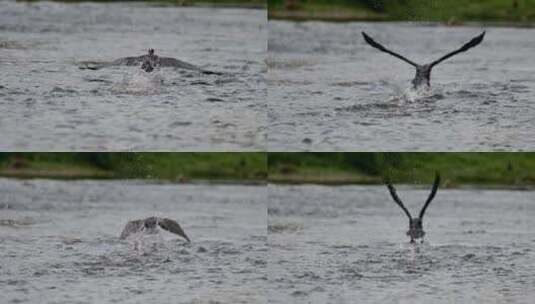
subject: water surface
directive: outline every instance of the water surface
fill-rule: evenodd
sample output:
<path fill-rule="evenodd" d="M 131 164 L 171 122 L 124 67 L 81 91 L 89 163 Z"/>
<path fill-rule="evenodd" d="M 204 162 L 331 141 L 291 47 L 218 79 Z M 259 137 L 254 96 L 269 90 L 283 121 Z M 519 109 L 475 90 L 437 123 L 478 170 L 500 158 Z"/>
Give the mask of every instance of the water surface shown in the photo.
<path fill-rule="evenodd" d="M 269 190 L 268 239 L 269 249 L 268 262 L 270 303 L 527 303 L 531 303 L 535 295 L 535 191 L 476 190 L 440 190 L 427 210 L 424 220 L 426 238 L 423 244 L 411 245 L 405 233 L 408 227 L 408 219 L 397 205 L 393 202 L 385 186 L 280 186 L 270 185 Z M 417 214 L 429 192 L 429 188 L 400 186 L 397 192 L 411 213 Z"/>
<path fill-rule="evenodd" d="M 96 4 L 92 3 L 69 4 L 45 2 L 29 3 L 3 1 L 0 7 L 0 65 L 2 72 L 0 79 L 0 150 L 173 150 L 177 151 L 220 150 L 261 150 L 265 147 L 266 91 L 264 78 L 266 41 L 266 10 L 162 7 L 131 3 Z M 197 72 L 168 68 L 152 73 L 151 77 L 161 78 L 162 83 L 138 77 L 138 67 L 115 67 L 95 71 L 78 69 L 79 61 L 110 61 L 127 56 L 138 56 L 146 53 L 148 48 L 154 48 L 160 56 L 173 57 L 207 69 L 226 73 L 222 75 L 204 75 Z"/>
<path fill-rule="evenodd" d="M 269 107 L 268 117 L 270 150 L 282 151 L 297 150 L 375 151 L 380 150 L 411 151 L 529 150 L 535 148 L 535 141 L 531 135 L 535 132 L 535 77 L 533 71 L 535 67 L 533 29 L 489 27 L 483 43 L 467 52 L 453 57 L 434 68 L 431 79 L 432 90 L 427 98 L 417 99 L 406 92 L 415 73 L 415 69 L 403 61 L 374 49 L 364 42 L 360 31 L 365 31 L 379 42 L 421 64 L 433 61 L 458 48 L 482 31 L 480 27 L 448 27 L 414 23 L 345 23 L 269 21 L 268 67 Z"/>
<path fill-rule="evenodd" d="M 0 179 L 0 285 L 3 303 L 262 303 L 267 303 L 263 288 L 267 282 L 266 267 L 266 190 L 264 186 L 155 184 L 132 181 L 76 181 L 70 182 L 43 180 L 21 180 Z M 127 221 L 153 215 L 169 217 L 178 221 L 192 241 L 190 245 L 178 237 L 168 234 L 160 234 L 143 250 L 135 250 L 135 244 L 118 238 Z"/>

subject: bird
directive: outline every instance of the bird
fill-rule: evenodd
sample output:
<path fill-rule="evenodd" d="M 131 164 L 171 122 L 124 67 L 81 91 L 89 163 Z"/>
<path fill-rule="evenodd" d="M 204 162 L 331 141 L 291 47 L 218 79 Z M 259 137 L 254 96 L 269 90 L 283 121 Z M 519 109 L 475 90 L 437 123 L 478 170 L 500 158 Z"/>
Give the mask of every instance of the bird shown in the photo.
<path fill-rule="evenodd" d="M 171 67 L 190 70 L 197 71 L 203 74 L 209 74 L 222 75 L 222 73 L 206 70 L 189 63 L 170 57 L 161 57 L 155 54 L 155 50 L 153 48 L 149 48 L 147 54 L 139 56 L 123 57 L 110 62 L 97 63 L 89 61 L 83 62 L 79 69 L 85 69 L 96 70 L 107 67 L 114 66 L 141 66 L 142 69 L 147 72 L 151 72 L 158 67 Z"/>
<path fill-rule="evenodd" d="M 417 218 L 413 218 L 397 194 L 395 188 L 391 183 L 388 178 L 385 183 L 393 199 L 396 203 L 404 212 L 408 216 L 409 220 L 409 229 L 406 234 L 411 238 L 410 242 L 415 244 L 415 240 L 424 237 L 425 233 L 423 229 L 423 218 L 426 210 L 431 202 L 435 198 L 440 182 L 440 174 L 437 172 L 435 176 L 434 182 L 430 193 Z"/>
<path fill-rule="evenodd" d="M 188 244 L 191 242 L 189 238 L 185 233 L 179 224 L 175 221 L 171 219 L 167 218 L 156 217 L 148 217 L 144 219 L 133 220 L 128 222 L 124 228 L 120 236 L 120 239 L 127 239 L 131 235 L 139 233 L 154 234 L 158 233 L 158 226 L 165 230 L 180 236 L 187 240 Z"/>
<path fill-rule="evenodd" d="M 412 82 L 413 88 L 418 89 L 421 87 L 430 87 L 430 82 L 431 72 L 433 68 L 440 63 L 453 56 L 466 51 L 480 44 L 483 40 L 486 33 L 484 30 L 481 34 L 475 37 L 458 49 L 443 56 L 437 60 L 427 64 L 418 64 L 395 52 L 388 49 L 382 45 L 377 42 L 364 32 L 362 32 L 364 39 L 368 44 L 377 49 L 383 52 L 387 53 L 404 61 L 408 63 L 416 68 L 416 74 Z"/>

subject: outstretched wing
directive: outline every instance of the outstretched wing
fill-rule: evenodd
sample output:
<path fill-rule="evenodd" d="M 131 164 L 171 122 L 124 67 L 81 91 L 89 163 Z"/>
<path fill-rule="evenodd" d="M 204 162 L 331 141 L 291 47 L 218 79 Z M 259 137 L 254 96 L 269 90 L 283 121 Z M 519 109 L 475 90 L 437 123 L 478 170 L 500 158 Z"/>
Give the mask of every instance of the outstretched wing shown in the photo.
<path fill-rule="evenodd" d="M 82 69 L 98 70 L 104 68 L 112 66 L 137 66 L 141 64 L 145 59 L 147 55 L 132 57 L 128 57 L 120 58 L 110 62 L 98 61 L 83 61 L 79 62 L 79 68 Z"/>
<path fill-rule="evenodd" d="M 160 218 L 158 222 L 161 228 L 178 235 L 184 238 L 189 242 L 191 242 L 189 238 L 177 222 L 171 219 L 165 218 Z"/>
<path fill-rule="evenodd" d="M 126 239 L 129 235 L 138 231 L 140 231 L 139 230 L 143 224 L 143 220 L 134 220 L 127 223 L 120 236 L 120 239 Z"/>
<path fill-rule="evenodd" d="M 430 68 L 449 58 L 455 55 L 466 51 L 476 46 L 482 42 L 486 32 L 484 30 L 483 33 L 478 36 L 474 38 L 464 45 L 459 49 L 446 55 L 435 61 L 430 64 Z"/>
<path fill-rule="evenodd" d="M 440 182 L 440 176 L 438 172 L 436 172 L 435 179 L 432 188 L 431 192 L 420 212 L 419 217 L 421 219 L 422 219 L 428 206 L 430 203 L 434 198 L 437 192 Z"/>
<path fill-rule="evenodd" d="M 159 57 L 159 65 L 165 67 L 173 67 L 185 69 L 200 71 L 201 69 L 198 67 L 194 65 L 174 58 L 166 57 Z"/>
<path fill-rule="evenodd" d="M 194 65 L 174 58 L 166 57 L 159 57 L 159 62 L 160 66 L 167 67 L 172 67 L 191 70 L 198 71 L 204 74 L 210 74 L 221 75 L 223 74 L 219 72 L 215 72 L 202 69 Z"/>
<path fill-rule="evenodd" d="M 363 38 L 364 36 L 365 41 L 373 47 L 378 49 L 389 54 L 398 58 L 416 67 L 418 66 L 418 65 L 405 57 L 390 50 L 389 50 L 380 44 L 375 41 L 369 36 L 364 32 L 362 32 Z"/>
<path fill-rule="evenodd" d="M 410 220 L 413 218 L 398 196 L 394 187 L 390 182 L 388 179 L 385 183 L 393 199 L 403 210 Z"/>
<path fill-rule="evenodd" d="M 129 57 L 125 57 L 117 59 L 110 63 L 110 65 L 114 66 L 118 65 L 127 66 L 137 66 L 141 64 L 148 56 L 146 55 L 141 55 L 143 56 Z"/>

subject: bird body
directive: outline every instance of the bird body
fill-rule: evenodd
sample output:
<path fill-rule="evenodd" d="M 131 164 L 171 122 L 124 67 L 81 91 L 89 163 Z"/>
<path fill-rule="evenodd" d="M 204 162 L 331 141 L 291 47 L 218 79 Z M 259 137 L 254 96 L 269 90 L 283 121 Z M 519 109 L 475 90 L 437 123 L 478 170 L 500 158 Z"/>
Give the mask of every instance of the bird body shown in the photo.
<path fill-rule="evenodd" d="M 158 229 L 161 228 L 165 230 L 180 236 L 187 240 L 189 242 L 191 242 L 189 238 L 177 222 L 171 219 L 166 218 L 154 217 L 148 217 L 148 218 L 129 221 L 126 225 L 121 234 L 119 239 L 126 239 L 133 235 L 141 233 L 146 234 L 154 234 L 158 233 Z"/>
<path fill-rule="evenodd" d="M 447 59 L 462 52 L 466 52 L 467 50 L 476 46 L 482 42 L 485 35 L 485 31 L 479 35 L 471 40 L 460 48 L 428 64 L 418 64 L 395 52 L 388 49 L 373 39 L 364 32 L 362 32 L 364 39 L 368 44 L 377 49 L 381 51 L 389 54 L 408 63 L 416 68 L 416 74 L 412 81 L 413 88 L 418 89 L 423 86 L 430 87 L 430 82 L 431 72 L 434 66 L 435 66 Z"/>
<path fill-rule="evenodd" d="M 393 185 L 387 179 L 386 184 L 393 199 L 409 218 L 409 229 L 406 234 L 410 237 L 412 244 L 417 239 L 423 238 L 425 235 L 423 228 L 423 217 L 427 208 L 436 195 L 440 182 L 440 176 L 437 172 L 435 178 L 430 194 L 427 199 L 418 216 L 419 217 L 412 217 L 412 216 L 399 197 Z"/>

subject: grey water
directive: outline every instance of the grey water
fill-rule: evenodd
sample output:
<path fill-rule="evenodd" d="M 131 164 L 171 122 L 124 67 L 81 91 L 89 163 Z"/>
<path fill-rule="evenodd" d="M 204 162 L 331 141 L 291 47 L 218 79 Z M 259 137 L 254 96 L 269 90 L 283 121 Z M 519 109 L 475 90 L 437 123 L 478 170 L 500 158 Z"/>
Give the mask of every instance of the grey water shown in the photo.
<path fill-rule="evenodd" d="M 425 240 L 423 244 L 411 245 L 405 233 L 408 228 L 408 218 L 392 200 L 384 186 L 282 186 L 270 185 L 268 214 L 269 280 L 268 297 L 271 303 L 525 303 L 532 303 L 535 296 L 535 191 L 486 190 L 482 189 L 439 189 L 438 194 L 427 210 L 424 219 Z M 428 187 L 412 186 L 398 186 L 398 193 L 413 216 L 418 213 L 429 192 Z"/>
<path fill-rule="evenodd" d="M 264 288 L 267 280 L 266 267 L 266 186 L 150 183 L 139 181 L 54 181 L 41 179 L 27 180 L 0 179 L 0 303 L 262 303 L 266 303 Z M 151 246 L 140 252 L 129 241 L 119 240 L 119 235 L 127 221 L 153 215 L 167 217 L 178 221 L 192 241 L 190 245 L 178 237 L 167 237 L 162 240 L 155 239 Z"/>
<path fill-rule="evenodd" d="M 265 60 L 267 32 L 266 23 L 266 10 L 248 9 L 189 8 L 133 3 L 90 3 L 68 4 L 53 2 L 26 2 L 2 1 L 0 10 L 0 150 L 99 150 L 158 150 L 191 151 L 204 150 L 247 151 L 264 149 L 266 138 L 266 109 Z M 122 57 L 145 55 L 148 48 L 154 48 L 157 55 L 175 58 L 224 75 L 205 75 L 193 71 L 163 68 L 145 77 L 138 67 L 113 67 L 96 71 L 78 69 L 81 61 L 111 61 Z"/>
<path fill-rule="evenodd" d="M 421 23 L 372 23 L 360 22 L 342 23 L 269 21 L 268 58 L 268 109 L 269 149 L 274 151 L 299 150 L 374 151 L 378 150 L 417 151 L 529 150 L 534 148 L 535 116 L 535 77 L 533 72 L 535 47 L 532 28 L 484 27 L 473 26 L 450 27 Z M 380 43 L 420 64 L 428 63 L 459 47 L 484 30 L 488 31 L 484 41 L 477 47 L 449 59 L 434 68 L 431 77 L 432 91 L 421 97 L 408 90 L 416 69 L 402 61 L 379 51 L 364 42 L 360 31 L 365 31 Z"/>

